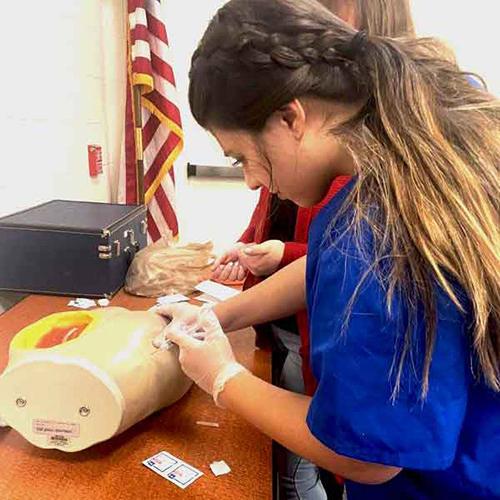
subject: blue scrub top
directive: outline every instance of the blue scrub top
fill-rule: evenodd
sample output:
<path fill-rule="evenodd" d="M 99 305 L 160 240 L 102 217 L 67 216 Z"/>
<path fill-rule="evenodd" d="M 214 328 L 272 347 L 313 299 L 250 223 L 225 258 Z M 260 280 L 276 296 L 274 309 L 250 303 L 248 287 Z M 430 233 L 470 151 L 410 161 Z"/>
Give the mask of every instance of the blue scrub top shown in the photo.
<path fill-rule="evenodd" d="M 402 467 L 403 471 L 390 482 L 372 487 L 347 481 L 348 500 L 434 499 L 441 500 L 500 498 L 500 396 L 474 377 L 472 370 L 474 363 L 468 332 L 471 322 L 471 313 L 462 314 L 442 290 L 436 286 L 437 315 L 437 335 L 430 372 L 428 396 L 421 400 L 421 364 L 425 347 L 423 314 L 419 310 L 415 323 L 412 353 L 404 367 L 399 394 L 395 400 L 391 400 L 395 379 L 391 373 L 394 357 L 405 331 L 407 311 L 403 300 L 394 299 L 392 313 L 388 313 L 385 290 L 373 272 L 363 281 L 350 315 L 346 318 L 345 312 L 351 297 L 367 271 L 369 256 L 361 254 L 348 227 L 349 212 L 331 228 L 330 223 L 353 186 L 354 179 L 323 209 L 312 224 L 309 239 L 306 284 L 310 324 L 312 369 L 319 384 L 306 420 L 313 435 L 336 453 L 363 461 Z M 371 234 L 367 229 L 363 236 L 369 244 Z"/>

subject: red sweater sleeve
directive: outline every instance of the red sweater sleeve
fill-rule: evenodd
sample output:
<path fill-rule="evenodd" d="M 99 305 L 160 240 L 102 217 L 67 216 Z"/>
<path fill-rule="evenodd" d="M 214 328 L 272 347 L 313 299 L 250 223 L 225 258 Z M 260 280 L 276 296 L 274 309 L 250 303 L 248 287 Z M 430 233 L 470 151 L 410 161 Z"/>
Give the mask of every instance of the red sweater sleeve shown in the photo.
<path fill-rule="evenodd" d="M 283 256 L 280 264 L 280 268 L 284 267 L 307 254 L 307 243 L 289 242 L 285 242 L 285 247 Z"/>

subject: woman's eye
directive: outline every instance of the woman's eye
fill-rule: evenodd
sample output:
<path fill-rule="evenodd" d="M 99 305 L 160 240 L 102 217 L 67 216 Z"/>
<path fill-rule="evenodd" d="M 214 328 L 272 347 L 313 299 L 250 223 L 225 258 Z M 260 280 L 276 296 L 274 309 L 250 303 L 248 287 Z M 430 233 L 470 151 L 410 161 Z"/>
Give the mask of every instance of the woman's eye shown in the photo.
<path fill-rule="evenodd" d="M 231 162 L 232 167 L 242 167 L 243 165 L 243 161 L 239 159 L 236 159 Z"/>

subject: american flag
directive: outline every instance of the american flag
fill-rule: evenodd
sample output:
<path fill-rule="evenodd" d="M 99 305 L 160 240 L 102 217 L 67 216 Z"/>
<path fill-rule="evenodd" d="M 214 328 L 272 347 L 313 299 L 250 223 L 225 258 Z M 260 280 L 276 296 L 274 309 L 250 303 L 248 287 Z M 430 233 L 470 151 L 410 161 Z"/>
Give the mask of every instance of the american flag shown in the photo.
<path fill-rule="evenodd" d="M 183 136 L 179 109 L 176 104 L 176 92 L 174 74 L 170 64 L 169 43 L 163 19 L 161 0 L 128 0 L 129 39 L 128 50 L 128 75 L 125 129 L 125 154 L 120 173 L 120 185 L 121 200 L 128 204 L 136 204 L 141 202 L 141 191 L 144 191 L 144 201 L 148 208 L 148 233 L 150 240 L 156 241 L 170 231 L 176 237 L 178 233 L 178 223 L 175 210 L 175 184 L 173 164 L 183 147 Z M 137 164 L 142 158 L 143 178 L 139 178 Z"/>

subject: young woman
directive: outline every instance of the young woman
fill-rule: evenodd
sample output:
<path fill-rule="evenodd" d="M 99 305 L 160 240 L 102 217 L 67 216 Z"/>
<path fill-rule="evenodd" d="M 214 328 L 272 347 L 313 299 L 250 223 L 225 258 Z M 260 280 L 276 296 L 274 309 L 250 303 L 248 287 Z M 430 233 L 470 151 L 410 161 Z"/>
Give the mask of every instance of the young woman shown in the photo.
<path fill-rule="evenodd" d="M 268 186 L 271 191 L 306 208 L 319 202 L 339 174 L 354 177 L 314 220 L 309 237 L 307 258 L 297 260 L 262 283 L 226 303 L 218 304 L 209 318 L 197 318 L 190 307 L 172 308 L 169 313 L 174 320 L 166 335 L 180 346 L 180 359 L 186 373 L 223 406 L 241 415 L 288 449 L 347 479 L 348 498 L 490 498 L 500 495 L 500 334 L 499 196 L 500 104 L 483 90 L 470 86 L 467 77 L 451 61 L 440 59 L 441 49 L 431 40 L 392 40 L 359 33 L 311 0 L 232 0 L 216 14 L 192 59 L 190 102 L 195 119 L 215 136 L 227 154 L 242 162 L 248 187 Z M 304 308 L 306 297 L 310 320 L 312 369 L 319 385 L 312 398 L 271 386 L 248 373 L 236 362 L 223 331 L 288 315 Z M 195 320 L 206 333 L 203 341 L 184 334 L 178 324 Z"/>
<path fill-rule="evenodd" d="M 311 207 L 299 207 L 290 200 L 280 200 L 276 194 L 272 195 L 266 187 L 261 187 L 259 199 L 248 226 L 236 244 L 221 255 L 215 264 L 212 279 L 225 283 L 243 282 L 243 288 L 248 289 L 300 257 L 306 256 L 309 227 L 316 215 L 349 180 L 349 176 L 339 176 L 333 182 L 326 197 L 319 203 Z M 258 346 L 272 345 L 273 355 L 273 382 L 285 389 L 303 394 L 313 395 L 316 385 L 310 366 L 309 353 L 309 333 L 307 312 L 303 310 L 292 316 L 273 321 L 264 325 L 255 325 Z M 409 0 L 322 0 L 321 2 L 335 14 L 356 28 L 366 30 L 369 34 L 392 37 L 415 36 Z M 318 468 L 306 460 L 277 445 L 274 453 L 278 474 L 278 484 L 281 500 L 308 499 L 335 499 L 335 489 L 341 498 L 341 488 L 322 472 L 324 486 Z"/>

